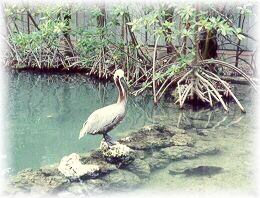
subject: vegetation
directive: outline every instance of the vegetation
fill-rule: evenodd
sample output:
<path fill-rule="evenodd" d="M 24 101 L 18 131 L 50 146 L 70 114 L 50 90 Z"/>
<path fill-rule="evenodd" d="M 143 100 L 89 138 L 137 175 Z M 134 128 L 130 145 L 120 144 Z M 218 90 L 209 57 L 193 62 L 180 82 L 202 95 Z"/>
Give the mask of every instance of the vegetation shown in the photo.
<path fill-rule="evenodd" d="M 187 5 L 178 6 L 174 5 L 147 5 L 142 7 L 142 12 L 138 13 L 132 5 L 125 6 L 107 7 L 102 4 L 88 9 L 73 6 L 30 8 L 7 7 L 6 12 L 9 32 L 7 41 L 11 50 L 7 57 L 7 65 L 17 69 L 26 68 L 70 70 L 82 70 L 101 79 L 107 79 L 111 77 L 116 69 L 121 68 L 125 71 L 129 85 L 135 90 L 131 94 L 138 95 L 148 89 L 152 89 L 155 104 L 159 101 L 165 92 L 175 86 L 176 103 L 182 107 L 186 100 L 193 100 L 197 98 L 211 106 L 216 102 L 220 102 L 226 111 L 228 109 L 223 98 L 230 96 L 236 101 L 241 110 L 245 111 L 243 107 L 232 92 L 229 83 L 222 79 L 221 73 L 226 69 L 233 70 L 242 76 L 255 88 L 255 84 L 251 79 L 239 66 L 239 60 L 246 62 L 251 68 L 255 68 L 252 64 L 240 57 L 242 52 L 241 41 L 245 38 L 254 39 L 253 37 L 243 32 L 246 17 L 252 15 L 251 7 L 246 5 L 235 8 L 217 8 L 213 6 Z M 236 57 L 235 65 L 230 64 L 218 57 L 216 51 L 220 42 L 236 46 Z M 78 13 L 90 13 L 87 21 L 82 26 L 78 26 Z M 239 12 L 238 25 L 234 23 L 234 9 Z M 21 29 L 18 24 L 21 17 L 26 19 L 21 25 L 27 24 L 26 28 Z M 159 41 L 164 41 L 165 46 L 159 46 Z M 154 39 L 154 45 L 148 45 Z M 76 23 L 72 20 L 74 15 L 76 19 Z M 163 49 L 167 50 L 163 53 L 159 53 Z"/>

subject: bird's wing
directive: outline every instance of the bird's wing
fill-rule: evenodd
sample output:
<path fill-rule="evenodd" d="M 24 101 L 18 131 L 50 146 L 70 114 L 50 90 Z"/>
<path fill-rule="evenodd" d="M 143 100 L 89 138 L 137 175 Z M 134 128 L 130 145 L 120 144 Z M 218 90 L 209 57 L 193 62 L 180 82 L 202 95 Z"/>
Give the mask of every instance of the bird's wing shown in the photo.
<path fill-rule="evenodd" d="M 112 124 L 118 119 L 124 115 L 125 111 L 125 109 L 120 105 L 116 104 L 112 104 L 112 105 L 107 106 L 97 110 L 92 113 L 87 120 L 83 125 L 83 127 L 80 132 L 79 139 L 83 137 L 86 133 L 90 133 L 93 134 L 97 133 L 101 131 L 107 127 Z"/>

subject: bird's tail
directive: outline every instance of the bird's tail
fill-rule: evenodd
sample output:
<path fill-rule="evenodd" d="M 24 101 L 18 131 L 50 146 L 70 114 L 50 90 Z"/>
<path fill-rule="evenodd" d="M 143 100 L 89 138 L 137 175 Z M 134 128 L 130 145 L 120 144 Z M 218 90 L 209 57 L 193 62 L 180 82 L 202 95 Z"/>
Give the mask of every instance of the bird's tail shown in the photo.
<path fill-rule="evenodd" d="M 80 130 L 79 139 L 80 139 L 86 134 L 84 128 L 84 127 Z"/>

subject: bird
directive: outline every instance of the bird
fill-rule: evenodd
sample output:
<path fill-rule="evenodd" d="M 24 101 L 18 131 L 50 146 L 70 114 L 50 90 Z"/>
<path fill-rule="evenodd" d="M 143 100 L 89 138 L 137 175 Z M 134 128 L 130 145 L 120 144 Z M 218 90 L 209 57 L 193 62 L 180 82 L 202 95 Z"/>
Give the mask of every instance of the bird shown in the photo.
<path fill-rule="evenodd" d="M 115 145 L 115 142 L 113 142 L 111 136 L 108 135 L 108 131 L 109 132 L 117 126 L 119 125 L 119 124 L 124 118 L 126 114 L 127 96 L 127 91 L 122 84 L 123 83 L 127 86 L 124 75 L 124 71 L 121 69 L 117 69 L 119 70 L 116 70 L 113 77 L 114 81 L 115 84 L 118 90 L 118 98 L 116 103 L 112 104 L 96 110 L 90 115 L 80 131 L 79 135 L 79 139 L 80 139 L 87 134 L 95 135 L 98 134 L 102 134 L 105 141 L 108 145 L 109 146 Z"/>

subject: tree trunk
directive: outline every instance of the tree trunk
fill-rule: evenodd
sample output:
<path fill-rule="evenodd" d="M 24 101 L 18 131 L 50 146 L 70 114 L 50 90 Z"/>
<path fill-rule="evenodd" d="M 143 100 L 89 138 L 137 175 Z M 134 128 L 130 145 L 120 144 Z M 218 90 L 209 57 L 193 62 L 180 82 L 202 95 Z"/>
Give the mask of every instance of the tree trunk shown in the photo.
<path fill-rule="evenodd" d="M 166 10 L 165 22 L 166 21 L 172 23 L 173 17 L 173 9 L 170 9 Z M 167 52 L 167 54 L 173 53 L 174 50 L 172 45 L 171 41 L 168 41 L 170 40 L 166 38 L 168 37 L 165 37 L 166 46 Z M 171 29 L 167 28 L 166 32 L 166 36 L 170 35 L 171 35 L 172 31 Z"/>

